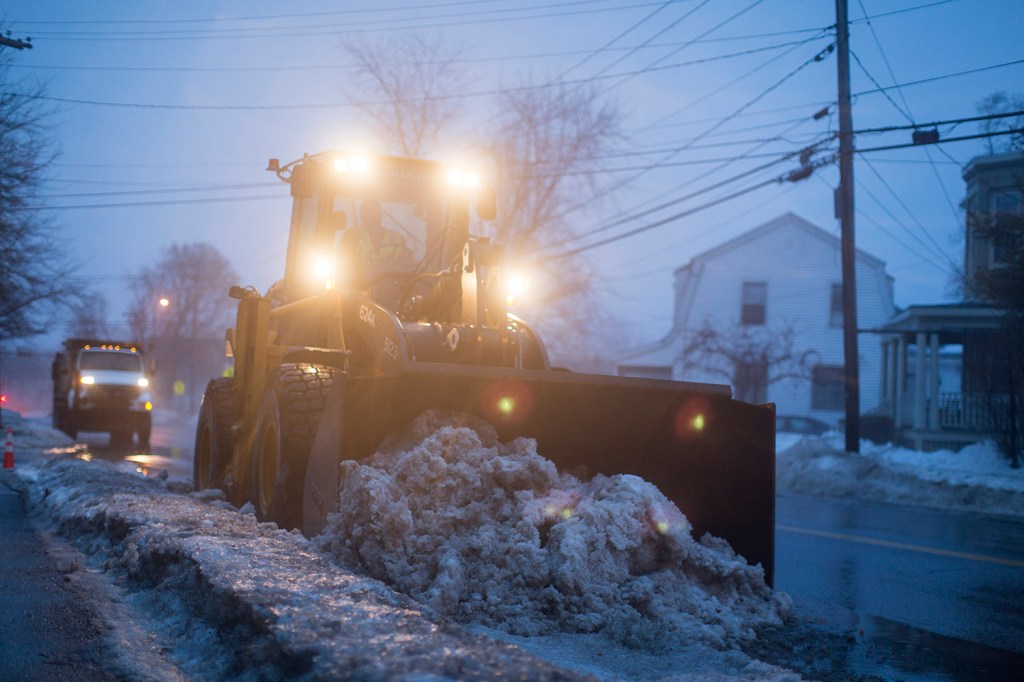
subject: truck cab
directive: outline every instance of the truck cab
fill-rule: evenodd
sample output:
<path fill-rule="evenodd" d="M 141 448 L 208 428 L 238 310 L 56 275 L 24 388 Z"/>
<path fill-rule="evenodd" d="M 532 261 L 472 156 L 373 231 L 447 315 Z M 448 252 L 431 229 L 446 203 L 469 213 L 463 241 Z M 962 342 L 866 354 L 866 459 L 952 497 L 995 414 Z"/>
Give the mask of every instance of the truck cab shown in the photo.
<path fill-rule="evenodd" d="M 137 343 L 86 339 L 69 339 L 55 356 L 53 364 L 54 396 L 53 425 L 73 438 L 77 437 L 79 431 L 110 432 L 112 445 L 130 446 L 133 434 L 137 434 L 140 448 L 148 446 L 151 430 L 152 397 L 143 355 Z"/>

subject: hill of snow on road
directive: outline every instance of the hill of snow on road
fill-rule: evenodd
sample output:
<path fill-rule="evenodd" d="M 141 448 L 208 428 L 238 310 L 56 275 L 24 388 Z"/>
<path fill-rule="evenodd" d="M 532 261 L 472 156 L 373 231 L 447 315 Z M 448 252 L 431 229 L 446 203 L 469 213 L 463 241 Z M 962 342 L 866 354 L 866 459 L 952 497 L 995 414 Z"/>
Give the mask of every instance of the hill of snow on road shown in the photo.
<path fill-rule="evenodd" d="M 511 645 L 466 632 L 378 581 L 344 570 L 315 550 L 303 536 L 258 523 L 252 514 L 238 512 L 214 491 L 186 494 L 191 486 L 127 473 L 106 462 L 63 458 L 21 468 L 18 473 L 27 483 L 31 509 L 46 518 L 85 555 L 90 570 L 121 584 L 136 611 L 146 614 L 149 639 L 120 646 L 126 651 L 120 665 L 129 679 L 152 678 L 154 656 L 171 664 L 187 679 L 577 679 L 576 675 L 544 662 Z"/>
<path fill-rule="evenodd" d="M 1013 470 L 991 442 L 968 446 L 959 451 L 919 452 L 891 445 L 878 445 L 862 440 L 860 454 L 849 454 L 843 451 L 842 435 L 810 436 L 794 440 L 781 433 L 777 441 L 777 487 L 779 491 L 839 498 L 853 498 L 892 503 L 1024 517 L 1024 468 Z"/>
<path fill-rule="evenodd" d="M 428 412 L 415 421 L 408 433 L 363 462 L 344 462 L 339 511 L 315 542 L 347 566 L 376 577 L 443 614 L 459 620 L 529 636 L 559 632 L 598 632 L 627 646 L 651 652 L 669 650 L 694 639 L 723 649 L 749 638 L 762 626 L 780 624 L 789 600 L 765 587 L 762 568 L 750 566 L 722 540 L 708 536 L 694 541 L 688 519 L 652 485 L 632 475 L 600 476 L 587 483 L 557 471 L 554 464 L 537 453 L 534 440 L 522 439 L 500 445 L 492 426 L 474 417 Z"/>

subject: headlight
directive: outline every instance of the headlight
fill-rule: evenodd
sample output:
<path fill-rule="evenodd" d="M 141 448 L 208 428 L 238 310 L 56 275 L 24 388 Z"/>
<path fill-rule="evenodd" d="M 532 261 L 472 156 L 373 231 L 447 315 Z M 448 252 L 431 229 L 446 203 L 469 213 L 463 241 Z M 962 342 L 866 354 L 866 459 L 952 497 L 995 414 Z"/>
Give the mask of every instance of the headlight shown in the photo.
<path fill-rule="evenodd" d="M 449 167 L 447 174 L 447 180 L 450 185 L 458 187 L 473 188 L 479 187 L 481 179 L 479 171 L 457 167 Z"/>
<path fill-rule="evenodd" d="M 80 379 L 80 383 L 86 385 L 91 385 L 95 384 L 95 377 L 91 375 L 83 375 Z"/>
<path fill-rule="evenodd" d="M 315 279 L 323 283 L 325 289 L 329 290 L 334 288 L 335 270 L 335 263 L 334 259 L 328 256 L 319 256 L 313 259 L 312 273 Z"/>
<path fill-rule="evenodd" d="M 529 280 L 523 273 L 511 273 L 504 278 L 504 286 L 508 305 L 513 305 L 515 301 L 522 299 L 529 290 Z"/>
<path fill-rule="evenodd" d="M 137 383 L 139 387 L 143 387 L 144 388 L 149 386 L 149 382 L 148 378 L 144 377 L 138 379 Z"/>
<path fill-rule="evenodd" d="M 371 164 L 368 157 L 361 155 L 352 155 L 350 156 L 344 156 L 336 157 L 333 162 L 334 169 L 339 173 L 350 173 L 360 175 L 364 175 L 369 173 Z"/>

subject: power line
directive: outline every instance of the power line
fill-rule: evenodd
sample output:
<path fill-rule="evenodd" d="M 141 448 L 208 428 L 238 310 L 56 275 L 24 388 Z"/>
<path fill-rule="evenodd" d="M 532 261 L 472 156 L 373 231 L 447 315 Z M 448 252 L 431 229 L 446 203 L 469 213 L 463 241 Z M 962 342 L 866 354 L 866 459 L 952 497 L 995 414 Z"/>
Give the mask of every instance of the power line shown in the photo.
<path fill-rule="evenodd" d="M 256 201 L 287 199 L 289 195 L 260 195 L 256 196 L 225 197 L 217 198 L 213 197 L 205 198 L 156 201 L 70 205 L 48 206 L 29 206 L 9 207 L 5 210 L 14 211 L 36 211 L 111 208 L 122 208 L 156 206 L 172 206 L 214 203 L 230 203 Z"/>
<path fill-rule="evenodd" d="M 538 259 L 537 263 L 541 264 L 570 257 L 586 251 L 634 236 L 641 233 L 676 221 L 680 219 L 734 199 L 772 184 L 779 184 L 782 180 L 781 176 L 764 181 L 698 206 L 646 225 L 642 226 L 621 234 L 615 235 L 599 241 Z"/>
<path fill-rule="evenodd" d="M 1011 117 L 1024 116 L 1024 110 L 1020 110 L 1010 112 L 949 119 L 920 124 L 898 125 L 861 129 L 854 132 L 857 134 L 861 134 L 891 132 L 905 130 L 914 130 L 924 128 L 934 128 L 947 125 L 959 125 L 964 123 L 977 122 Z"/>
<path fill-rule="evenodd" d="M 563 79 L 570 73 L 597 55 L 611 48 L 616 42 L 665 9 L 672 3 L 666 2 L 639 20 L 607 42 L 601 47 L 589 52 L 586 57 L 570 67 L 559 76 L 559 80 Z M 654 38 L 652 37 L 639 46 L 628 52 L 627 56 L 648 43 Z"/>
<path fill-rule="evenodd" d="M 3 96 L 27 98 L 73 104 L 127 108 L 174 110 L 230 110 L 234 111 L 315 109 L 364 107 L 384 104 L 407 103 L 480 97 L 517 92 L 588 83 L 603 80 L 632 77 L 657 71 L 673 70 L 691 65 L 691 63 L 675 63 L 658 66 L 649 66 L 639 70 L 602 75 L 565 81 L 548 81 L 534 85 L 423 97 L 382 101 L 243 105 L 238 104 L 220 105 L 197 105 L 129 102 L 116 102 L 37 95 L 26 95 L 15 92 L 4 92 Z"/>
<path fill-rule="evenodd" d="M 737 181 L 761 172 L 775 165 L 800 155 L 801 151 L 787 153 L 779 158 L 777 154 L 775 160 L 758 166 L 718 182 L 713 185 L 699 189 L 683 196 L 677 197 L 649 208 L 628 215 L 617 217 L 602 225 L 581 234 L 574 235 L 547 247 L 551 249 L 562 247 L 572 242 L 581 240 L 619 226 L 648 216 L 660 211 Z M 676 187 L 677 190 L 693 184 L 698 180 L 707 177 L 711 173 L 706 173 L 681 187 Z M 727 162 L 733 162 L 736 158 L 726 160 L 717 170 L 725 166 Z"/>
<path fill-rule="evenodd" d="M 74 198 L 89 197 L 137 195 L 184 193 L 219 191 L 227 190 L 277 187 L 280 183 L 250 183 L 246 184 L 232 184 L 224 185 L 165 188 L 161 189 L 131 190 L 100 192 L 89 192 L 37 195 L 36 199 Z"/>
<path fill-rule="evenodd" d="M 884 91 L 923 84 L 993 70 L 1021 64 L 1024 64 L 1024 59 L 1021 59 L 1012 61 L 938 76 L 916 80 L 868 90 L 864 90 L 853 94 L 854 98 L 870 94 L 874 94 Z"/>
<path fill-rule="evenodd" d="M 574 16 L 582 14 L 612 13 L 653 6 L 652 2 L 516 16 L 506 16 L 490 18 L 463 18 L 520 12 L 601 2 L 606 0 L 580 0 L 567 3 L 536 5 L 530 7 L 458 13 L 415 18 L 383 19 L 332 24 L 312 24 L 305 26 L 292 26 L 269 30 L 265 27 L 225 29 L 192 29 L 87 33 L 62 31 L 38 31 L 36 35 L 51 38 L 87 42 L 145 42 L 162 41 L 287 38 L 306 37 L 320 35 L 342 35 L 371 32 L 392 31 L 472 25 L 500 22 L 527 21 Z M 433 21 L 436 23 L 407 23 L 418 21 Z M 436 21 L 455 18 L 460 19 L 456 21 Z M 401 21 L 408 22 L 404 24 L 395 23 Z"/>
<path fill-rule="evenodd" d="M 936 254 L 940 259 L 944 259 L 950 263 L 952 269 L 955 270 L 956 265 L 948 256 L 942 248 L 935 240 L 930 231 L 925 228 L 917 218 L 913 211 L 911 211 L 891 186 L 874 167 L 865 156 L 864 163 L 875 176 L 896 200 L 899 205 L 904 209 L 928 240 L 930 247 L 923 242 L 906 227 L 903 228 L 927 248 L 933 248 L 932 253 Z M 895 220 L 895 216 L 885 208 L 877 197 L 874 197 L 876 202 Z M 862 185 L 862 188 L 870 194 L 870 190 Z"/>
<path fill-rule="evenodd" d="M 939 171 L 933 160 L 929 149 L 925 148 L 925 154 L 930 162 L 931 169 L 953 217 L 953 223 L 958 224 L 959 216 Z M 878 35 L 871 21 L 867 20 L 868 27 L 892 82 L 897 84 L 899 81 Z M 903 89 L 897 87 L 897 93 L 904 104 L 902 109 L 887 92 L 882 92 L 895 109 L 901 113 L 911 124 L 915 123 L 909 103 Z M 851 51 L 860 68 L 876 86 L 880 86 L 855 52 Z M 857 0 L 863 15 L 867 18 L 867 12 L 862 0 Z M 864 159 L 873 173 L 881 179 L 881 174 Z M 885 185 L 903 206 L 903 203 L 886 182 Z M 950 157 L 944 149 L 940 148 L 945 156 Z M 929 233 L 925 230 L 926 235 L 934 242 Z"/>
<path fill-rule="evenodd" d="M 1024 128 L 1015 128 L 1001 131 L 996 131 L 972 135 L 944 138 L 937 141 L 929 143 L 929 145 L 971 140 L 1015 134 L 1024 133 Z M 917 143 L 907 143 L 865 148 L 857 148 L 854 153 L 865 153 L 924 146 Z"/>
<path fill-rule="evenodd" d="M 53 71 L 96 72 L 110 71 L 115 72 L 181 72 L 192 73 L 253 72 L 304 72 L 320 70 L 339 70 L 359 67 L 353 63 L 297 65 L 247 66 L 133 66 L 127 65 L 105 66 L 57 64 L 27 64 L 19 62 L 8 65 L 8 68 Z M 574 50 L 558 52 L 542 52 L 503 56 L 485 56 L 451 60 L 452 63 L 506 62 L 524 60 L 549 59 L 594 54 L 595 50 Z M 696 65 L 759 53 L 805 43 L 807 41 L 792 41 L 743 50 L 679 63 L 680 66 Z M 665 42 L 606 48 L 605 52 L 620 52 L 679 47 L 687 42 Z M 434 63 L 430 61 L 415 62 L 398 61 L 382 63 L 385 66 L 408 66 Z M 704 43 L 708 40 L 698 40 L 697 43 Z"/>
<path fill-rule="evenodd" d="M 492 4 L 503 0 L 464 0 L 456 2 L 437 3 L 422 5 L 410 5 L 395 7 L 378 7 L 371 9 L 352 9 L 327 12 L 301 13 L 231 17 L 219 17 L 172 19 L 63 20 L 42 20 L 15 22 L 30 26 L 47 25 L 144 24 L 199 23 L 211 23 L 237 21 L 264 21 L 270 19 L 278 19 L 301 18 L 404 11 L 485 4 Z"/>

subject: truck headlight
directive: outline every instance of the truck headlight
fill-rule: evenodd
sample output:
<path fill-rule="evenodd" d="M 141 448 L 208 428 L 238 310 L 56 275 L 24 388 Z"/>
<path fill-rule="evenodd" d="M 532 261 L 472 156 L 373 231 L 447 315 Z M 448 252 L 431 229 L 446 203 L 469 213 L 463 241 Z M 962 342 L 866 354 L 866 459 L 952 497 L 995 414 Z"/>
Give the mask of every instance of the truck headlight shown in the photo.
<path fill-rule="evenodd" d="M 139 387 L 145 388 L 149 386 L 149 382 L 148 378 L 144 377 L 138 379 L 137 383 Z"/>
<path fill-rule="evenodd" d="M 529 289 L 529 280 L 523 273 L 511 273 L 504 278 L 504 285 L 506 297 L 508 305 L 513 305 L 516 301 L 521 299 L 525 296 Z"/>
<path fill-rule="evenodd" d="M 80 379 L 80 383 L 86 385 L 91 385 L 95 384 L 95 377 L 91 375 L 83 375 Z"/>

